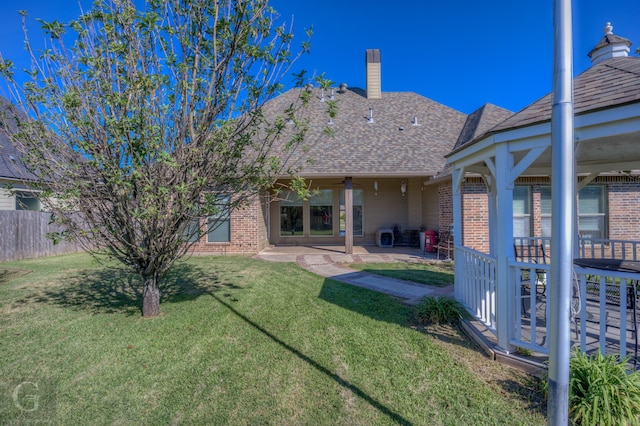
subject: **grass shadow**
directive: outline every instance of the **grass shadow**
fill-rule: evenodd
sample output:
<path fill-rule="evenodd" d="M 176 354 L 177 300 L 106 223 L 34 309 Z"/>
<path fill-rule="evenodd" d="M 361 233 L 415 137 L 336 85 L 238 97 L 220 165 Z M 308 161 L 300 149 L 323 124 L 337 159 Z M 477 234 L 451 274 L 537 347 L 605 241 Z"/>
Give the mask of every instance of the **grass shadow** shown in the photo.
<path fill-rule="evenodd" d="M 547 401 L 540 387 L 539 379 L 531 376 L 527 378 L 531 381 L 526 387 L 516 381 L 512 380 L 498 380 L 496 383 L 502 390 L 516 398 L 529 410 L 538 412 L 547 417 Z"/>
<path fill-rule="evenodd" d="M 370 265 L 366 264 L 361 264 L 357 266 L 357 270 L 367 273 L 411 282 L 419 284 L 437 287 L 447 287 L 453 285 L 453 271 L 446 268 L 446 267 L 434 264 L 430 266 L 431 269 L 424 269 L 424 263 L 406 262 L 396 262 L 398 263 L 384 264 L 386 268 L 379 264 Z"/>
<path fill-rule="evenodd" d="M 64 284 L 35 293 L 28 298 L 19 299 L 16 304 L 23 304 L 32 302 L 53 304 L 66 308 L 72 308 L 97 314 L 102 313 L 124 313 L 128 315 L 141 314 L 142 300 L 142 282 L 138 275 L 121 269 L 99 268 L 99 269 L 79 271 L 66 276 Z M 222 288 L 235 288 L 236 286 L 222 282 L 214 272 L 192 265 L 183 263 L 174 265 L 160 285 L 161 303 L 175 303 L 192 300 Z"/>
<path fill-rule="evenodd" d="M 356 286 L 339 281 L 327 278 L 324 281 L 318 297 L 323 300 L 340 307 L 377 320 L 407 326 L 411 315 L 410 309 L 395 297 L 366 288 Z"/>
<path fill-rule="evenodd" d="M 385 405 L 380 401 L 376 400 L 360 388 L 347 380 L 340 375 L 330 370 L 296 348 L 292 346 L 267 330 L 263 327 L 249 318 L 213 293 L 212 296 L 222 305 L 239 318 L 254 328 L 284 349 L 290 352 L 303 361 L 321 373 L 333 380 L 341 386 L 349 390 L 389 418 L 394 424 L 407 425 L 412 424 L 399 413 L 394 411 Z"/>
<path fill-rule="evenodd" d="M 32 271 L 22 269 L 6 268 L 0 268 L 0 285 L 6 284 L 13 279 L 26 274 L 30 273 Z"/>

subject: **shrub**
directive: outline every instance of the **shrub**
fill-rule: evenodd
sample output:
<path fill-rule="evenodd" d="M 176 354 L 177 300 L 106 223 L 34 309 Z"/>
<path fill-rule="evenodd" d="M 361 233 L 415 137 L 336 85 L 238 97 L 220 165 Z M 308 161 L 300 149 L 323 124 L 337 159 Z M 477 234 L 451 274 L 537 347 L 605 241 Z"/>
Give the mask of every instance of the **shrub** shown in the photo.
<path fill-rule="evenodd" d="M 628 357 L 621 360 L 617 354 L 604 355 L 600 354 L 590 355 L 575 351 L 570 360 L 569 409 L 569 416 L 576 425 L 640 425 L 640 372 L 630 371 L 628 367 Z M 543 384 L 548 392 L 546 379 Z"/>
<path fill-rule="evenodd" d="M 448 297 L 441 297 L 425 296 L 416 307 L 418 320 L 422 324 L 451 324 L 456 323 L 467 315 L 463 306 L 459 302 L 452 298 Z"/>

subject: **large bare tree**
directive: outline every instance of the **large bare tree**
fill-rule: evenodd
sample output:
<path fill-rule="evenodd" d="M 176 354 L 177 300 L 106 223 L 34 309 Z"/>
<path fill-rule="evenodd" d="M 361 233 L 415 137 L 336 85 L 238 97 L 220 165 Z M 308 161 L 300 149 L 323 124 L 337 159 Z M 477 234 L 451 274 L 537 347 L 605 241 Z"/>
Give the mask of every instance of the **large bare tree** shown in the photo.
<path fill-rule="evenodd" d="M 26 46 L 32 60 L 27 80 L 19 81 L 9 60 L 0 57 L 0 71 L 8 83 L 15 117 L 29 117 L 3 127 L 22 154 L 22 159 L 43 191 L 43 202 L 63 229 L 63 236 L 84 244 L 96 256 L 109 255 L 141 276 L 144 316 L 159 315 L 161 281 L 175 261 L 187 253 L 194 233 L 200 233 L 198 217 L 224 218 L 273 183 L 275 177 L 289 171 L 285 159 L 294 155 L 308 126 L 299 117 L 307 102 L 306 92 L 277 117 L 266 118 L 261 112 L 264 103 L 278 94 L 294 60 L 308 49 L 308 37 L 294 53 L 292 25 L 278 25 L 278 16 L 265 0 L 147 0 L 140 9 L 133 0 L 97 0 L 90 11 L 81 11 L 79 19 L 68 24 L 40 21 L 48 37 L 43 50 L 36 50 L 25 33 Z M 302 85 L 302 73 L 291 77 Z"/>

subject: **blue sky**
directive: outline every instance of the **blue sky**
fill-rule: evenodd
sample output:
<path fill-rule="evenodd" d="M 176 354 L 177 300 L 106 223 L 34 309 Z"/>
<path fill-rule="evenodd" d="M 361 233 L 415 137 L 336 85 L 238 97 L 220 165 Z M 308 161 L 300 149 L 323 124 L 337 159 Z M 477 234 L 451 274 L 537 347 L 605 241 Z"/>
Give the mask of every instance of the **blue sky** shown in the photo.
<path fill-rule="evenodd" d="M 517 112 L 552 90 L 553 52 L 553 1 L 476 0 L 454 1 L 324 0 L 320 2 L 301 0 L 272 0 L 272 4 L 288 22 L 293 16 L 296 30 L 302 38 L 304 27 L 314 26 L 311 53 L 299 61 L 296 68 L 307 70 L 310 75 L 323 73 L 338 84 L 344 82 L 350 87 L 365 87 L 364 56 L 367 48 L 381 49 L 382 91 L 411 91 L 468 114 L 488 102 Z M 591 66 L 587 54 L 602 37 L 605 23 L 611 21 L 615 34 L 630 39 L 632 55 L 640 45 L 640 0 L 575 0 L 573 8 L 574 52 L 574 75 Z M 67 21 L 78 16 L 78 0 L 2 0 L 0 4 L 0 53 L 25 67 L 20 18 L 16 11 L 24 8 L 30 15 L 33 42 L 37 41 L 35 18 Z M 91 1 L 81 0 L 83 5 L 90 5 Z"/>

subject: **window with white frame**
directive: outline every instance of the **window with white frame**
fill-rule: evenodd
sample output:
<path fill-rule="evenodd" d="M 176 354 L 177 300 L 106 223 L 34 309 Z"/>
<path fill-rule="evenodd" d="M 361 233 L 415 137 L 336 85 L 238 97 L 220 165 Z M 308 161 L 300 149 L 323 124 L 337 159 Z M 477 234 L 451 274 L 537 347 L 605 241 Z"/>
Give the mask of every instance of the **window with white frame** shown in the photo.
<path fill-rule="evenodd" d="M 513 190 L 513 237 L 527 237 L 531 236 L 531 214 L 530 216 L 531 206 L 530 187 L 517 185 Z"/>
<path fill-rule="evenodd" d="M 551 199 L 551 186 L 545 185 L 540 187 L 540 193 L 541 225 L 541 237 L 551 237 L 551 216 L 552 212 Z"/>
<path fill-rule="evenodd" d="M 221 194 L 216 196 L 215 203 L 217 210 L 215 214 L 208 216 L 207 221 L 207 242 L 230 242 L 230 196 Z"/>
<path fill-rule="evenodd" d="M 606 212 L 607 208 L 606 203 L 606 191 L 604 185 L 588 185 L 580 190 L 578 196 L 578 231 L 580 236 L 584 238 L 599 239 L 607 238 L 606 219 Z"/>
<path fill-rule="evenodd" d="M 603 185 L 589 185 L 578 191 L 578 232 L 580 236 L 584 238 L 601 239 L 607 238 L 608 233 L 607 228 L 607 222 L 606 187 Z M 551 186 L 541 186 L 541 216 L 542 236 L 547 237 L 551 236 Z"/>

